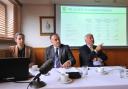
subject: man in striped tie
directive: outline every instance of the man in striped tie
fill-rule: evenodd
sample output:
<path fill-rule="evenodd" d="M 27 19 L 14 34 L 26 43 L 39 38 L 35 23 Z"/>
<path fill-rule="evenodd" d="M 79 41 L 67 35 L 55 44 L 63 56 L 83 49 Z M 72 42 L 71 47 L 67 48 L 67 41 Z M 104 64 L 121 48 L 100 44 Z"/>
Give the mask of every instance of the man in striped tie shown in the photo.
<path fill-rule="evenodd" d="M 57 68 L 64 67 L 65 68 L 73 66 L 76 62 L 76 60 L 75 60 L 71 51 L 68 45 L 61 44 L 60 38 L 58 34 L 53 34 L 50 36 L 50 40 L 52 44 L 52 45 L 47 48 L 45 54 L 45 60 L 47 60 L 52 59 L 54 63 L 54 66 L 53 67 Z"/>

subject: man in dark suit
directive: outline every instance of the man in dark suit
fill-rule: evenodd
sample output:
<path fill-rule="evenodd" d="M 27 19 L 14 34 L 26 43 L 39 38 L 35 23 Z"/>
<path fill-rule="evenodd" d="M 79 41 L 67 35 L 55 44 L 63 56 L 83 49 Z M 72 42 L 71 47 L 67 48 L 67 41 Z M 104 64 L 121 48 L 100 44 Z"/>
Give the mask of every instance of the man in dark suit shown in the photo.
<path fill-rule="evenodd" d="M 54 67 L 57 68 L 62 67 L 66 68 L 74 65 L 76 62 L 70 49 L 68 45 L 61 44 L 60 40 L 60 36 L 59 38 L 58 34 L 53 34 L 50 36 L 50 40 L 52 44 L 52 45 L 47 48 L 46 51 L 45 56 L 45 60 L 47 60 L 52 59 L 54 63 Z"/>
<path fill-rule="evenodd" d="M 94 38 L 92 34 L 87 34 L 86 36 L 85 34 L 85 39 L 86 45 L 84 45 L 81 47 L 80 47 L 79 51 L 80 65 L 81 66 L 92 66 L 90 67 L 97 66 L 103 66 L 104 65 L 104 61 L 107 60 L 107 56 L 105 54 L 102 50 L 102 44 L 98 45 L 99 46 L 94 45 Z"/>

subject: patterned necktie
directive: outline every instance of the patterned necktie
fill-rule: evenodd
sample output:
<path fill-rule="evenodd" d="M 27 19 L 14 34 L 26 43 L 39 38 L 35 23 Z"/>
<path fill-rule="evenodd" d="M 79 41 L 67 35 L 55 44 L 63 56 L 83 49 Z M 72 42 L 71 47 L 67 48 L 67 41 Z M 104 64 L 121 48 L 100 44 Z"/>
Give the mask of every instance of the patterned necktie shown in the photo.
<path fill-rule="evenodd" d="M 54 64 L 55 68 L 59 68 L 60 66 L 60 62 L 58 54 L 58 48 L 56 48 L 55 57 L 55 66 Z"/>

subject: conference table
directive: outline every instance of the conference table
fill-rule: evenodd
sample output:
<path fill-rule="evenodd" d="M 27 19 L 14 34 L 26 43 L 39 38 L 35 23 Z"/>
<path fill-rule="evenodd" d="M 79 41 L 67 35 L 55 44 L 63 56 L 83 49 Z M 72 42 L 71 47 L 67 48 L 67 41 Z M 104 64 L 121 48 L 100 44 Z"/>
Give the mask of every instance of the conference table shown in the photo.
<path fill-rule="evenodd" d="M 106 73 L 101 73 L 98 71 L 98 67 L 89 67 L 88 70 L 88 74 L 78 79 L 72 79 L 72 81 L 68 83 L 64 83 L 60 81 L 60 75 L 65 72 L 73 71 L 77 72 L 76 71 L 82 72 L 82 68 L 78 67 L 72 67 L 67 69 L 61 68 L 54 68 L 49 71 L 47 75 L 41 75 L 40 77 L 41 81 L 44 81 L 47 85 L 39 89 L 128 89 L 128 77 L 123 77 L 123 79 L 120 75 L 120 70 L 123 68 L 119 66 L 105 66 L 107 67 L 103 67 L 105 72 Z M 4 83 L 0 83 L 0 89 L 27 89 L 28 84 L 29 83 L 24 83 L 20 82 L 22 83 L 8 82 L 2 82 Z M 40 71 L 35 71 L 29 70 L 33 75 L 37 75 L 39 72 Z M 34 89 L 34 87 L 29 87 L 28 89 Z M 25 82 L 30 82 L 32 79 L 28 80 Z"/>

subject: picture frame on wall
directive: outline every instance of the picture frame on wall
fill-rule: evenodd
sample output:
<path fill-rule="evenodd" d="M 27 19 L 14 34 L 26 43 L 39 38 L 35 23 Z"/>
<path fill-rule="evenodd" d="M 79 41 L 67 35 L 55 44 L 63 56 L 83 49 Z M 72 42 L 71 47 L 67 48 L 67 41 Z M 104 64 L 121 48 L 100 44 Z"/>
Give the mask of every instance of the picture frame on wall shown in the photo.
<path fill-rule="evenodd" d="M 40 16 L 40 35 L 49 35 L 55 33 L 55 18 L 52 16 Z"/>

